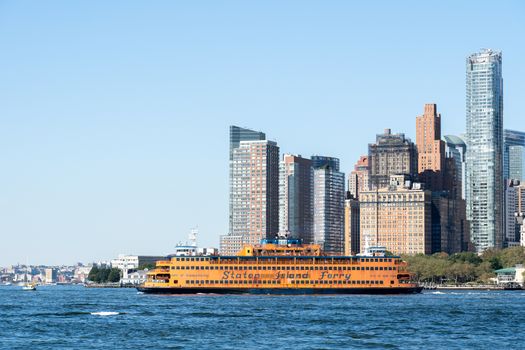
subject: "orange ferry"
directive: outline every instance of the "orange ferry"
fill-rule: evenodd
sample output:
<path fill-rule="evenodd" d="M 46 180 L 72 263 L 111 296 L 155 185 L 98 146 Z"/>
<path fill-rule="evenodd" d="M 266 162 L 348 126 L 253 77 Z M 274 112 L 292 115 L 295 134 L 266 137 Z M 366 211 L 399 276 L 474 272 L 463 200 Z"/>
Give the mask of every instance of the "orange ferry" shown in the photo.
<path fill-rule="evenodd" d="M 419 293 L 423 288 L 410 281 L 411 275 L 406 270 L 406 263 L 396 256 L 386 256 L 378 252 L 365 256 L 323 256 L 320 245 L 314 244 L 302 245 L 299 239 L 266 239 L 257 245 L 246 245 L 237 256 L 175 256 L 165 261 L 157 261 L 156 268 L 147 274 L 147 281 L 137 288 L 140 292 L 149 293 L 178 294 L 213 293 L 226 294 L 349 294 L 355 293 L 378 294 Z"/>

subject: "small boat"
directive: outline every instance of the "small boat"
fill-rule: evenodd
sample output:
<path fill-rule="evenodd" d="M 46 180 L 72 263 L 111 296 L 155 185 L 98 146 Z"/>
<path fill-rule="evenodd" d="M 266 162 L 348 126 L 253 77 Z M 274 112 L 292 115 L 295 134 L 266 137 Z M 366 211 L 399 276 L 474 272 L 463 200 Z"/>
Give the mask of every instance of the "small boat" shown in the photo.
<path fill-rule="evenodd" d="M 23 290 L 28 291 L 36 291 L 36 284 L 30 283 L 25 284 L 22 288 Z"/>

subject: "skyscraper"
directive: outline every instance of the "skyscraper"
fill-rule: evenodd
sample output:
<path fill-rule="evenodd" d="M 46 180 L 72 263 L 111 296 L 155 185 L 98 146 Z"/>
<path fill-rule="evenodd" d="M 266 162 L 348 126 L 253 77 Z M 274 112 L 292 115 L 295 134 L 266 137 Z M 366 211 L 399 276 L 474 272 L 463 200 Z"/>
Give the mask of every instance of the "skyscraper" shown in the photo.
<path fill-rule="evenodd" d="M 279 193 L 279 231 L 284 232 L 289 232 L 290 236 L 294 238 L 300 238 L 306 243 L 313 243 L 313 175 L 312 160 L 293 155 L 285 154 L 280 164 Z"/>
<path fill-rule="evenodd" d="M 367 191 L 369 186 L 368 181 L 369 172 L 368 159 L 368 155 L 362 155 L 354 166 L 354 170 L 349 174 L 348 183 L 348 190 L 354 199 L 359 199 L 359 193 L 363 191 Z"/>
<path fill-rule="evenodd" d="M 233 222 L 232 218 L 233 206 L 232 197 L 233 193 L 232 189 L 233 169 L 233 155 L 234 149 L 238 148 L 241 141 L 245 141 L 264 140 L 266 139 L 265 133 L 259 132 L 244 128 L 232 125 L 229 129 L 230 146 L 229 149 L 229 215 L 229 234 L 231 234 L 233 230 Z"/>
<path fill-rule="evenodd" d="M 369 163 L 369 176 L 368 181 L 370 189 L 375 189 L 387 187 L 390 182 L 390 176 L 403 174 L 412 177 L 417 174 L 417 155 L 416 148 L 409 138 L 406 138 L 404 134 L 392 134 L 390 129 L 385 129 L 384 134 L 376 135 L 376 144 L 369 144 L 368 165 Z"/>
<path fill-rule="evenodd" d="M 419 179 L 426 184 L 426 188 L 430 189 L 433 191 L 440 191 L 443 187 L 443 177 L 445 153 L 445 144 L 441 139 L 441 115 L 437 113 L 437 108 L 436 104 L 425 104 L 424 109 L 424 114 L 416 118 L 416 142 L 418 158 L 418 167 Z"/>
<path fill-rule="evenodd" d="M 228 235 L 221 236 L 221 254 L 234 254 L 245 244 L 258 244 L 261 239 L 274 236 L 278 232 L 279 198 L 278 188 L 279 176 L 279 148 L 275 142 L 264 140 L 254 140 L 250 141 L 240 140 L 237 147 L 233 147 L 230 168 L 231 173 L 230 192 L 231 209 L 230 216 L 230 224 L 231 230 Z M 261 133 L 260 138 L 265 135 Z"/>
<path fill-rule="evenodd" d="M 510 179 L 524 181 L 523 174 L 525 163 L 525 132 L 505 129 L 504 132 L 504 178 L 509 181 Z"/>
<path fill-rule="evenodd" d="M 524 212 L 525 188 L 525 183 L 522 183 L 518 180 L 511 179 L 513 180 L 507 180 L 507 184 L 505 194 L 505 240 L 506 246 L 512 246 L 519 245 L 520 241 L 520 228 L 517 221 L 517 217 L 519 214 Z"/>
<path fill-rule="evenodd" d="M 453 161 L 454 167 L 454 172 L 453 176 L 445 176 L 444 182 L 451 181 L 453 182 L 445 186 L 448 188 L 455 186 L 455 190 L 461 199 L 465 199 L 466 185 L 466 150 L 467 146 L 463 139 L 460 137 L 452 135 L 447 135 L 443 137 L 445 141 L 445 151 L 446 159 L 451 159 L 451 164 Z M 445 168 L 452 169 L 450 165 Z"/>
<path fill-rule="evenodd" d="M 339 171 L 339 159 L 331 157 L 312 156 L 312 163 L 314 167 L 314 242 L 320 244 L 327 254 L 340 255 L 344 254 L 344 208 L 345 192 L 344 173 Z"/>
<path fill-rule="evenodd" d="M 471 233 L 470 237 L 478 252 L 493 247 L 503 247 L 503 204 L 504 200 L 503 163 L 503 97 L 502 54 L 488 49 L 484 49 L 471 55 L 466 60 L 466 117 L 467 129 L 466 138 L 467 148 L 466 159 L 467 163 L 466 186 L 467 218 L 470 222 Z"/>

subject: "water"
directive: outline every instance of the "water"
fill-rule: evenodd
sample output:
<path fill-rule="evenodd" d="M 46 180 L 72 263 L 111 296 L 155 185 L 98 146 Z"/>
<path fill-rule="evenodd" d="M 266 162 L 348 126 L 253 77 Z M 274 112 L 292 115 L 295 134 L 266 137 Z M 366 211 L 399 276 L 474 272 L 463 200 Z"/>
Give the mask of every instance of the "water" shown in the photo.
<path fill-rule="evenodd" d="M 512 349 L 525 348 L 525 340 L 520 332 L 525 308 L 525 291 L 461 291 L 425 292 L 419 295 L 372 296 L 362 295 L 334 296 L 227 296 L 221 295 L 163 296 L 139 294 L 135 289 L 90 289 L 78 286 L 57 286 L 41 287 L 35 292 L 22 291 L 19 286 L 0 287 L 0 349 L 227 349 L 231 348 L 264 349 L 292 348 L 297 349 L 333 349 L 348 348 L 371 349 L 418 349 L 431 347 L 435 349 L 468 348 L 486 349 L 503 348 Z"/>

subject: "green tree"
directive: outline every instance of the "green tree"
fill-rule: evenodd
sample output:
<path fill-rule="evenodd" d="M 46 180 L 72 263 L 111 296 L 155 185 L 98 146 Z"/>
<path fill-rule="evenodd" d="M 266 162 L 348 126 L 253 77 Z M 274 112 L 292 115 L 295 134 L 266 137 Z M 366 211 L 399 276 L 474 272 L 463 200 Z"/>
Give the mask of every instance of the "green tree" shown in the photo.
<path fill-rule="evenodd" d="M 111 270 L 109 272 L 107 281 L 110 282 L 119 282 L 120 280 L 120 270 L 117 268 L 111 268 Z"/>
<path fill-rule="evenodd" d="M 97 277 L 99 272 L 99 270 L 98 266 L 94 265 L 90 271 L 88 275 L 88 280 L 96 282 Z"/>
<path fill-rule="evenodd" d="M 478 265 L 483 261 L 476 253 L 470 252 L 460 252 L 462 253 L 458 253 L 451 255 L 449 259 L 454 262 L 463 262 L 472 264 L 477 266 Z"/>
<path fill-rule="evenodd" d="M 525 247 L 517 246 L 519 247 L 512 247 L 502 250 L 499 259 L 503 267 L 513 267 L 517 264 L 525 264 Z"/>
<path fill-rule="evenodd" d="M 147 269 L 150 270 L 154 269 L 156 265 L 154 264 L 156 263 L 146 263 L 138 267 L 138 270 L 143 270 Z"/>

